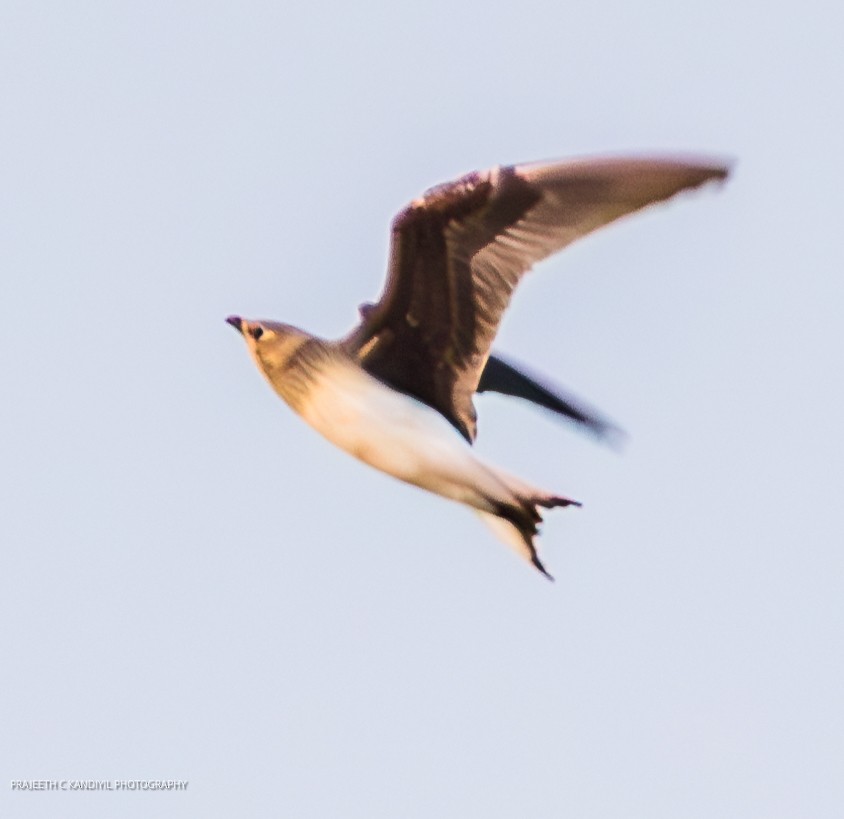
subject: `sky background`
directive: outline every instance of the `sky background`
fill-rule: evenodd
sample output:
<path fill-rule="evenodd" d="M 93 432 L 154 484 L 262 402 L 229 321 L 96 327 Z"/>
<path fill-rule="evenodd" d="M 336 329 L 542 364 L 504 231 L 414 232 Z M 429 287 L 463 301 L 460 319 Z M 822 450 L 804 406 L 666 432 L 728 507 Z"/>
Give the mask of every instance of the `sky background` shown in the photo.
<path fill-rule="evenodd" d="M 837 817 L 844 813 L 844 446 L 842 440 L 844 69 L 839 6 L 830 2 L 552 2 L 490 3 L 76 2 L 5 1 L 0 8 L 0 561 L 0 814 L 10 817 L 550 817 Z M 537 269 L 515 297 L 495 347 L 584 397 L 629 431 L 628 445 L 618 453 L 526 406 L 494 395 L 478 398 L 481 455 L 534 482 L 582 500 L 585 508 L 550 513 L 540 546 L 555 585 L 518 560 L 465 509 L 372 472 L 318 438 L 271 393 L 225 315 L 282 319 L 331 338 L 345 333 L 382 286 L 391 216 L 427 187 L 480 167 L 546 158 L 647 150 L 698 152 L 737 160 L 729 185 L 676 200 L 590 237 Z M 10 779 L 189 779 L 185 793 L 12 793 Z"/>

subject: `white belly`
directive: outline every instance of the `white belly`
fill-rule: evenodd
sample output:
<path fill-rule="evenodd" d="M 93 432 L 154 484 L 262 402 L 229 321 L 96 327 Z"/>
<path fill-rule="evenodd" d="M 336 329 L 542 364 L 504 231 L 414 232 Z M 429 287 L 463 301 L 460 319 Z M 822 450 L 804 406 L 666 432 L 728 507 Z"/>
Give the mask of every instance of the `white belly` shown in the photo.
<path fill-rule="evenodd" d="M 512 493 L 493 471 L 474 457 L 469 446 L 443 416 L 418 400 L 392 390 L 360 369 L 351 367 L 332 367 L 326 372 L 317 374 L 307 399 L 301 409 L 301 416 L 328 440 L 373 467 L 411 484 L 482 509 L 490 509 L 489 498 L 512 501 Z"/>

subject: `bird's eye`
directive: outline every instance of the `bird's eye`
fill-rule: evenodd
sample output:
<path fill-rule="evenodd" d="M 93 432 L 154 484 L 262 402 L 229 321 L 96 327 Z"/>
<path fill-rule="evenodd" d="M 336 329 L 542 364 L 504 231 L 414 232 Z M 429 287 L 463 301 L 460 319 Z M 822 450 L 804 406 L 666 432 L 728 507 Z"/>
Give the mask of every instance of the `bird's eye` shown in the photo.
<path fill-rule="evenodd" d="M 258 326 L 253 329 L 251 333 L 252 337 L 256 340 L 260 339 L 264 332 L 263 327 Z"/>

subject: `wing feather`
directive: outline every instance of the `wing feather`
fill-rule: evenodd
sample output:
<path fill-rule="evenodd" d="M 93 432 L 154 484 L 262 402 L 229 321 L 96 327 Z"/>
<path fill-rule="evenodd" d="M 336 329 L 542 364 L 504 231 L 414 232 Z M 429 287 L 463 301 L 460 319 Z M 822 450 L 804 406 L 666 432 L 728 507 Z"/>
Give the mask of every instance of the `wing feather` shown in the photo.
<path fill-rule="evenodd" d="M 432 189 L 397 215 L 393 223 L 388 279 L 380 301 L 366 311 L 361 324 L 345 342 L 369 373 L 439 410 L 471 443 L 476 433 L 476 417 L 472 401 L 502 317 L 521 278 L 537 262 L 616 219 L 708 181 L 724 179 L 728 171 L 723 163 L 694 160 L 641 158 L 609 158 L 498 167 L 486 172 L 476 172 Z"/>

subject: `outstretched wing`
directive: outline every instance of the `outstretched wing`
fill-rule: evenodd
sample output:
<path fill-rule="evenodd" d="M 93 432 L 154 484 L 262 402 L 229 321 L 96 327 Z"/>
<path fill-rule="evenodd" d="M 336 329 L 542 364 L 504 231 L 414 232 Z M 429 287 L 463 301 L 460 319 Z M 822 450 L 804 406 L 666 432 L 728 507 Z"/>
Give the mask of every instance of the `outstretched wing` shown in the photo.
<path fill-rule="evenodd" d="M 404 209 L 393 221 L 391 255 L 386 286 L 380 301 L 366 310 L 363 321 L 345 343 L 368 372 L 397 389 L 414 396 L 439 411 L 471 442 L 476 435 L 476 416 L 472 401 L 504 311 L 518 282 L 532 265 L 594 230 L 622 216 L 713 179 L 724 179 L 728 171 L 722 164 L 679 160 L 614 158 L 498 167 L 431 189 Z"/>
<path fill-rule="evenodd" d="M 613 444 L 620 444 L 625 436 L 622 430 L 579 399 L 564 392 L 558 387 L 543 383 L 538 376 L 528 374 L 520 365 L 519 369 L 494 354 L 490 354 L 481 375 L 476 392 L 495 392 L 519 398 L 538 405 L 556 414 L 570 419 L 593 434 L 597 439 Z"/>

